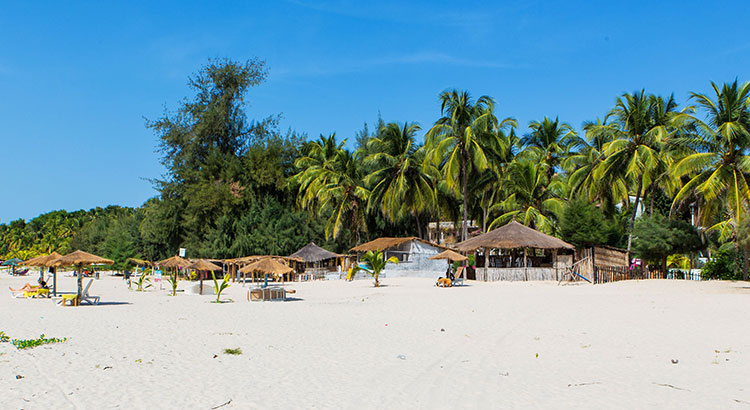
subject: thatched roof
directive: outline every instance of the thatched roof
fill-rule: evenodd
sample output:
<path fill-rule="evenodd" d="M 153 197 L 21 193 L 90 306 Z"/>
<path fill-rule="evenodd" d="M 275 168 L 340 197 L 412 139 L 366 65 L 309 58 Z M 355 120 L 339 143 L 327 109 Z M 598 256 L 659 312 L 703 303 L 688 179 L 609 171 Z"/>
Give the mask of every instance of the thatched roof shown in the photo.
<path fill-rule="evenodd" d="M 434 260 L 444 259 L 456 262 L 457 261 L 464 261 L 468 259 L 466 256 L 457 253 L 451 250 L 446 250 L 438 254 L 429 258 L 429 259 Z"/>
<path fill-rule="evenodd" d="M 153 265 L 153 263 L 149 261 L 141 259 L 135 258 L 128 258 L 128 261 L 136 265 L 141 266 L 149 266 Z"/>
<path fill-rule="evenodd" d="M 51 266 L 64 266 L 87 265 L 110 265 L 114 263 L 112 260 L 100 257 L 80 250 L 77 250 L 69 254 L 61 257 L 51 263 Z"/>
<path fill-rule="evenodd" d="M 289 256 L 289 257 L 284 256 L 272 255 L 252 255 L 243 257 L 231 259 L 225 259 L 223 263 L 232 264 L 243 265 L 253 263 L 265 258 L 270 258 L 277 261 L 290 262 L 290 261 L 303 263 L 305 261 L 298 257 Z"/>
<path fill-rule="evenodd" d="M 440 245 L 415 237 L 394 238 L 392 237 L 382 237 L 384 238 L 379 238 L 372 241 L 361 244 L 351 249 L 352 253 L 353 252 L 382 251 L 399 246 L 405 243 L 413 241 L 418 241 L 437 248 L 448 249 L 447 247 Z"/>
<path fill-rule="evenodd" d="M 468 252 L 483 248 L 509 249 L 522 248 L 551 249 L 565 249 L 574 250 L 574 246 L 559 239 L 543 233 L 523 225 L 515 221 L 511 222 L 501 227 L 481 235 L 468 239 L 453 246 L 454 249 L 463 252 Z"/>
<path fill-rule="evenodd" d="M 313 242 L 309 243 L 291 255 L 289 256 L 292 258 L 297 258 L 301 259 L 305 262 L 317 262 L 341 256 L 341 255 L 331 252 L 317 245 Z"/>
<path fill-rule="evenodd" d="M 291 267 L 285 265 L 271 258 L 265 258 L 244 267 L 240 269 L 240 273 L 250 273 L 273 274 L 283 274 L 290 273 L 294 271 Z"/>
<path fill-rule="evenodd" d="M 161 267 L 172 268 L 186 268 L 192 263 L 186 259 L 182 258 L 178 256 L 174 256 L 169 258 L 168 258 L 158 262 L 154 265 Z"/>
<path fill-rule="evenodd" d="M 41 255 L 33 258 L 21 263 L 22 265 L 31 266 L 43 267 L 52 266 L 50 264 L 63 256 L 56 252 L 52 252 L 51 254 L 47 255 Z"/>
<path fill-rule="evenodd" d="M 195 270 L 202 271 L 223 271 L 222 267 L 220 267 L 208 261 L 203 259 L 199 259 L 199 260 L 186 267 Z"/>

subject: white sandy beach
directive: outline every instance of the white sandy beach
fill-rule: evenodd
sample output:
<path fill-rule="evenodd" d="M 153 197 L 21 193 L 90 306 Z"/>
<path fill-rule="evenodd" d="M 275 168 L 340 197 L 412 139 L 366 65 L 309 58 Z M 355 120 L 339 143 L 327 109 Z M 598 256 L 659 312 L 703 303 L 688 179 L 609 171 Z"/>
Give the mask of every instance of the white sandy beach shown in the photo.
<path fill-rule="evenodd" d="M 235 283 L 224 294 L 235 303 L 215 304 L 212 296 L 180 295 L 169 297 L 166 290 L 130 291 L 121 278 L 104 276 L 93 284 L 90 293 L 102 297 L 102 305 L 63 309 L 49 300 L 22 300 L 9 298 L 6 287 L 36 281 L 36 273 L 26 278 L 0 277 L 0 285 L 7 296 L 0 297 L 0 329 L 13 338 L 68 337 L 67 342 L 19 351 L 9 343 L 0 343 L 0 409 L 210 408 L 225 404 L 221 409 L 363 408 L 396 409 L 510 408 L 515 409 L 589 408 L 594 409 L 713 409 L 750 408 L 750 329 L 747 325 L 750 284 L 737 282 L 633 281 L 601 285 L 560 285 L 550 282 L 512 283 L 469 283 L 461 288 L 437 289 L 429 279 L 383 279 L 384 288 L 372 288 L 370 280 L 296 283 L 286 285 L 297 290 L 297 300 L 286 302 L 247 302 L 246 288 Z M 74 291 L 75 278 L 59 278 L 58 290 Z M 224 355 L 223 349 L 240 347 L 243 355 Z"/>

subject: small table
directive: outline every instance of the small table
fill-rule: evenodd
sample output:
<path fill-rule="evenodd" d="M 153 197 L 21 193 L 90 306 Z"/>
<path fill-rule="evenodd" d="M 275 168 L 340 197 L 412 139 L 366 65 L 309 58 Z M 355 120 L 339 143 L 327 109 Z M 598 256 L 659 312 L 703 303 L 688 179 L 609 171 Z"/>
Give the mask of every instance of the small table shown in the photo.
<path fill-rule="evenodd" d="M 66 306 L 67 302 L 69 302 L 73 306 L 78 306 L 78 299 L 77 294 L 65 294 L 63 295 L 62 296 L 61 303 L 63 307 Z"/>

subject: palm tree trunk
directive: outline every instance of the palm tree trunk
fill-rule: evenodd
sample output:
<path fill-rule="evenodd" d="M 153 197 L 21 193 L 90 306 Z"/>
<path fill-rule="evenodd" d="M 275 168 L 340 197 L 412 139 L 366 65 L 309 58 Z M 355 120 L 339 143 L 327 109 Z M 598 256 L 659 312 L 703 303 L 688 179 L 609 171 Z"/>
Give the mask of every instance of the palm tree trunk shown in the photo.
<path fill-rule="evenodd" d="M 463 155 L 462 170 L 463 198 L 463 210 L 462 233 L 462 241 L 466 241 L 468 234 L 467 220 L 468 218 L 468 192 L 467 179 L 466 164 L 468 161 L 467 155 L 465 154 Z"/>
<path fill-rule="evenodd" d="M 744 260 L 743 265 L 743 280 L 746 281 L 748 280 L 748 271 L 750 260 L 750 249 L 746 248 L 743 251 Z"/>
<path fill-rule="evenodd" d="M 419 215 L 416 215 L 415 218 L 417 226 L 419 238 L 424 239 Z"/>
<path fill-rule="evenodd" d="M 629 229 L 627 249 L 627 256 L 628 264 L 630 264 L 630 255 L 632 242 L 632 238 L 635 220 L 640 200 L 643 182 L 643 176 L 641 175 L 638 181 L 637 189 L 636 194 L 633 211 L 629 225 Z"/>

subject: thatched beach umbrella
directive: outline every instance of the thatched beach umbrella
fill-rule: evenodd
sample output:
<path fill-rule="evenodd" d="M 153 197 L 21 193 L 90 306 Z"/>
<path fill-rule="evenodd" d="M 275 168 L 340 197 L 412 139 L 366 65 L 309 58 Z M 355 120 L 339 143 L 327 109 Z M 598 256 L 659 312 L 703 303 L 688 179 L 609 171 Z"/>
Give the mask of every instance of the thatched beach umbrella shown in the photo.
<path fill-rule="evenodd" d="M 40 275 L 42 280 L 44 281 L 43 268 L 49 267 L 58 259 L 63 256 L 56 252 L 52 252 L 51 254 L 47 255 L 41 255 L 21 263 L 26 266 L 40 267 Z M 56 295 L 56 268 L 53 268 L 53 295 L 57 296 Z"/>
<path fill-rule="evenodd" d="M 191 263 L 190 261 L 179 256 L 174 256 L 155 263 L 155 265 L 160 267 L 175 268 L 187 268 Z"/>
<path fill-rule="evenodd" d="M 459 254 L 451 250 L 446 250 L 429 258 L 429 259 L 434 260 L 439 260 L 444 259 L 448 260 L 452 262 L 457 262 L 464 261 L 468 259 L 466 256 Z"/>
<path fill-rule="evenodd" d="M 223 268 L 219 266 L 204 259 L 200 259 L 186 267 L 189 269 L 193 269 L 200 272 L 206 272 L 223 271 Z M 203 284 L 204 276 L 202 273 L 200 276 L 200 292 L 202 295 L 203 289 Z"/>
<path fill-rule="evenodd" d="M 15 268 L 18 264 L 23 262 L 24 261 L 18 258 L 12 258 L 7 260 L 2 263 L 2 266 L 11 266 L 12 268 L 12 274 L 15 275 Z"/>
<path fill-rule="evenodd" d="M 295 271 L 290 267 L 274 260 L 271 258 L 265 258 L 246 266 L 239 270 L 242 273 L 259 273 L 264 274 L 264 287 L 267 287 L 267 274 L 280 274 L 282 275 Z"/>
<path fill-rule="evenodd" d="M 111 265 L 114 263 L 112 260 L 100 257 L 80 250 L 77 250 L 52 262 L 52 266 L 75 266 L 77 270 L 77 304 L 80 304 L 80 300 L 82 296 L 82 267 L 85 265 Z"/>

